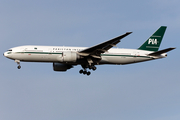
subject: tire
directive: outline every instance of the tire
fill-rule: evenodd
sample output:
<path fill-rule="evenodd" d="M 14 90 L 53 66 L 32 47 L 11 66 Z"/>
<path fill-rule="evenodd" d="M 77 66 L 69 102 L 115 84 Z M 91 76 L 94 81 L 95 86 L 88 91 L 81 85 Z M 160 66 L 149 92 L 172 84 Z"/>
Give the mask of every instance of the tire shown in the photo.
<path fill-rule="evenodd" d="M 80 70 L 79 73 L 81 74 L 85 71 L 82 70 Z"/>
<path fill-rule="evenodd" d="M 92 73 L 88 71 L 87 74 L 88 76 Z"/>
<path fill-rule="evenodd" d="M 94 72 L 97 68 L 95 66 L 91 69 L 93 69 Z"/>
<path fill-rule="evenodd" d="M 20 65 L 16 68 L 20 69 L 22 67 Z"/>

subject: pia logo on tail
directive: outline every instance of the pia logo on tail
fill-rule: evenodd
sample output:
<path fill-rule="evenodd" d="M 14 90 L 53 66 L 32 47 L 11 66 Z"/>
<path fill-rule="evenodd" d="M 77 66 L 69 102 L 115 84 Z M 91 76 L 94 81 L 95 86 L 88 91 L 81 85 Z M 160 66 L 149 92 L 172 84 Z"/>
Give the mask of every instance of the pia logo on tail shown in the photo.
<path fill-rule="evenodd" d="M 151 39 L 151 37 L 148 41 L 148 44 L 157 45 L 157 41 L 158 43 L 157 39 Z"/>

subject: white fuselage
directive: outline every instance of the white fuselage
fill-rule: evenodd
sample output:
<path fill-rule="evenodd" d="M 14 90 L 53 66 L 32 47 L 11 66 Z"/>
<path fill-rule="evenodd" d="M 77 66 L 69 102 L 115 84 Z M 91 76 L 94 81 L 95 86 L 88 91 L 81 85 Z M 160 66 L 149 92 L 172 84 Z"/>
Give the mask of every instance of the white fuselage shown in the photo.
<path fill-rule="evenodd" d="M 72 52 L 77 52 L 86 49 L 86 47 L 74 47 L 56 46 L 38 46 L 30 45 L 28 46 L 21 46 L 12 48 L 6 52 L 4 54 L 5 57 L 15 60 L 30 62 L 56 62 L 63 63 L 63 62 L 59 60 L 62 56 L 63 58 L 63 52 L 71 51 Z M 102 54 L 101 55 L 101 60 L 99 64 L 127 64 L 139 62 L 146 61 L 154 59 L 162 58 L 166 57 L 166 54 L 162 54 L 159 56 L 153 57 L 155 56 L 149 56 L 148 54 L 152 53 L 152 51 L 139 50 L 135 49 L 125 49 L 113 48 Z M 80 64 L 75 62 L 73 63 L 69 63 L 72 64 Z"/>

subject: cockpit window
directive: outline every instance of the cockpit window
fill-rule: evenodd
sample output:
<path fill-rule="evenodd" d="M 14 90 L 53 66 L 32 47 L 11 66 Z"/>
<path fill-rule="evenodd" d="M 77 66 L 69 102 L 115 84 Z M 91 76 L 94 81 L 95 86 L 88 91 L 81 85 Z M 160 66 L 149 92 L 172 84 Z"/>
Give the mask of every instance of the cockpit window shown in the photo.
<path fill-rule="evenodd" d="M 7 50 L 10 51 L 12 51 L 12 49 Z"/>

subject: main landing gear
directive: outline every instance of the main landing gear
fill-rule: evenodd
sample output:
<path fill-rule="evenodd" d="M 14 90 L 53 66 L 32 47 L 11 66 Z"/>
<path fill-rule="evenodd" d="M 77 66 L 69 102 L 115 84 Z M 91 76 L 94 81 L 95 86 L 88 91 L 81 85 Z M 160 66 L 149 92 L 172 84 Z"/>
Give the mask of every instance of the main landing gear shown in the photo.
<path fill-rule="evenodd" d="M 16 60 L 14 61 L 18 64 L 17 68 L 20 69 L 21 68 L 20 64 L 20 60 Z"/>
<path fill-rule="evenodd" d="M 89 68 L 91 71 L 91 68 L 94 72 L 97 68 L 94 66 L 95 65 L 87 67 L 81 66 L 84 68 L 80 70 L 79 73 L 81 74 L 88 75 L 88 77 L 91 73 L 89 70 L 88 72 L 86 68 Z"/>
<path fill-rule="evenodd" d="M 88 76 L 92 73 L 89 71 L 81 69 L 79 72 L 81 75 L 83 72 L 84 76 L 86 73 Z"/>

